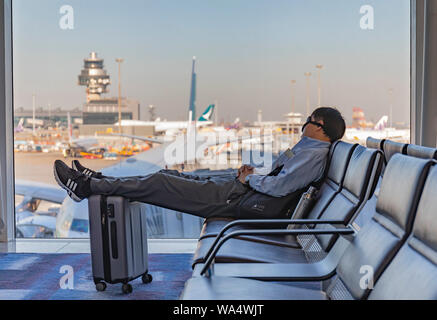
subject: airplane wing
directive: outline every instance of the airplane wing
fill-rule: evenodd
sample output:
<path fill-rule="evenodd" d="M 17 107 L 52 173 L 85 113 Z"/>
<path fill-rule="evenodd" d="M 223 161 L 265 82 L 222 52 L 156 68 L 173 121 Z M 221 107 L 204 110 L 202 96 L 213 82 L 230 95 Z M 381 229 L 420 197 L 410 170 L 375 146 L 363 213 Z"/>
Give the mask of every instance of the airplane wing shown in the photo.
<path fill-rule="evenodd" d="M 163 144 L 164 142 L 164 141 L 157 139 L 145 137 L 132 135 L 115 133 L 111 133 L 110 135 L 115 136 L 117 136 L 129 138 L 137 140 L 139 140 L 147 142 L 155 143 L 159 144 Z"/>
<path fill-rule="evenodd" d="M 220 140 L 215 142 L 207 143 L 206 146 L 214 146 L 229 143 L 253 139 L 262 138 L 269 136 L 268 134 L 264 134 L 266 135 L 250 136 L 246 136 L 236 137 L 234 138 L 221 141 Z M 124 134 L 115 133 L 111 133 L 110 135 L 124 137 L 148 142 L 160 144 L 164 144 L 163 140 L 139 136 Z"/>
<path fill-rule="evenodd" d="M 214 146 L 223 145 L 223 144 L 236 142 L 254 139 L 259 139 L 270 136 L 272 136 L 268 134 L 263 134 L 265 135 L 243 136 L 237 137 L 221 141 L 220 140 L 215 142 L 207 143 L 206 142 L 206 146 Z"/>

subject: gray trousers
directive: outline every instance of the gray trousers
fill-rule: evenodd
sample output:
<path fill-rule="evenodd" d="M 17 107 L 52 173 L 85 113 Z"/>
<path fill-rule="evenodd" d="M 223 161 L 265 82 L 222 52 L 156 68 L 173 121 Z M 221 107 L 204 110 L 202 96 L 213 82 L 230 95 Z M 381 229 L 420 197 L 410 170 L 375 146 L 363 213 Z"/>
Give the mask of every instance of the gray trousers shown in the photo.
<path fill-rule="evenodd" d="M 177 211 L 191 214 L 202 218 L 221 217 L 225 217 L 238 218 L 238 210 L 236 205 L 238 201 L 249 189 L 236 178 L 235 174 L 208 177 L 184 174 L 174 170 L 162 170 L 155 173 L 143 176 L 125 177 L 120 178 L 112 177 L 107 177 L 100 179 L 91 179 L 91 191 L 95 194 L 110 196 L 122 196 L 133 201 L 138 201 Z"/>

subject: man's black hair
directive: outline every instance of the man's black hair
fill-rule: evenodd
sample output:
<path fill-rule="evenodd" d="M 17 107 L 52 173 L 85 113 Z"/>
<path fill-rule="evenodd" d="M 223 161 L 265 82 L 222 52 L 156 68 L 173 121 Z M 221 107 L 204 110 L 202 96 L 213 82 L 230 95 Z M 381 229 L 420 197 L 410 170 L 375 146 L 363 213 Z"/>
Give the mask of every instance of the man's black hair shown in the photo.
<path fill-rule="evenodd" d="M 324 132 L 329 138 L 333 142 L 340 140 L 343 136 L 345 132 L 346 126 L 344 119 L 341 114 L 337 109 L 330 107 L 319 107 L 311 114 L 315 121 L 323 120 L 323 128 Z"/>

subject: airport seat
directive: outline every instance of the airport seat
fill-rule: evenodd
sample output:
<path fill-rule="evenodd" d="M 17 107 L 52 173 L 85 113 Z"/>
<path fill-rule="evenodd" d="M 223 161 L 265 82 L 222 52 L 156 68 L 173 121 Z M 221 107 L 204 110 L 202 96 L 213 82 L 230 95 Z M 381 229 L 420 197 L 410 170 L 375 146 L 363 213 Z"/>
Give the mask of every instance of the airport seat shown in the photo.
<path fill-rule="evenodd" d="M 311 219 L 312 217 L 318 218 L 325 208 L 333 198 L 341 189 L 347 167 L 353 151 L 357 147 L 356 143 L 355 145 L 343 142 L 338 142 L 333 145 L 331 159 L 327 176 L 319 192 L 319 198 L 316 204 L 313 208 L 310 214 Z M 207 220 L 203 228 L 203 234 L 200 238 L 199 244 L 193 259 L 193 266 L 198 262 L 203 261 L 203 257 L 205 253 L 199 250 L 205 250 L 208 248 L 202 246 L 201 242 L 204 238 L 211 237 L 215 237 L 222 228 L 229 223 L 229 221 L 223 220 L 217 220 L 216 219 L 209 221 Z M 256 241 L 260 238 L 262 243 L 275 244 L 281 246 L 296 248 L 301 248 L 295 236 L 284 236 L 280 237 L 266 236 L 250 239 Z M 249 228 L 246 225 L 239 228 L 234 228 L 230 230 Z M 304 260 L 304 256 L 299 253 L 299 256 Z"/>
<path fill-rule="evenodd" d="M 366 147 L 383 151 L 383 145 L 385 141 L 385 139 L 377 139 L 372 137 L 368 137 L 366 140 Z"/>
<path fill-rule="evenodd" d="M 321 216 L 315 217 L 324 220 L 340 221 L 338 224 L 347 225 L 364 202 L 370 195 L 375 186 L 376 177 L 378 177 L 378 171 L 382 159 L 380 151 L 366 148 L 358 145 L 354 150 L 345 175 L 343 187 L 339 193 L 334 194 L 333 198 L 322 212 Z M 297 241 L 300 246 L 291 248 L 239 239 L 233 239 L 229 241 L 221 248 L 219 253 L 215 257 L 216 262 L 264 262 L 271 263 L 300 262 L 305 263 L 309 261 L 317 261 L 323 259 L 334 244 L 337 237 L 330 235 L 319 235 L 317 236 L 301 236 L 297 237 Z M 205 257 L 213 244 L 216 238 L 205 238 L 199 241 L 195 256 L 193 260 L 193 268 L 197 264 L 205 261 Z M 325 228 L 320 225 L 320 229 Z M 314 217 L 307 217 L 311 219 Z"/>
<path fill-rule="evenodd" d="M 336 270 L 338 274 L 322 282 L 322 290 L 318 291 L 273 283 L 241 278 L 265 279 L 274 279 L 274 281 L 300 281 L 298 273 L 304 273 L 313 266 L 321 263 L 310 264 L 305 268 L 300 264 L 215 264 L 210 277 L 195 276 L 187 281 L 181 299 L 187 299 L 306 299 L 366 299 L 370 293 L 370 298 L 387 299 L 413 297 L 414 293 L 408 293 L 411 284 L 416 292 L 425 287 L 424 298 L 436 298 L 437 288 L 435 278 L 437 274 L 436 261 L 437 237 L 434 231 L 437 226 L 435 208 L 436 203 L 435 192 L 437 185 L 437 170 L 434 168 L 423 191 L 424 197 L 420 198 L 427 174 L 433 162 L 397 154 L 389 164 L 381 186 L 380 196 L 373 210 L 374 214 L 371 220 L 359 230 L 340 260 Z M 373 271 L 374 289 L 362 285 L 362 265 Z M 417 274 L 417 270 L 429 271 L 428 275 Z M 399 175 L 405 178 L 404 183 L 399 183 Z M 397 285 L 396 277 L 404 280 Z M 413 277 L 405 276 L 407 270 Z M 415 279 L 416 283 L 412 285 L 410 281 Z M 414 262 L 410 267 L 409 258 Z M 416 223 L 413 222 L 417 211 Z M 233 288 L 238 288 L 235 294 Z M 310 280 L 306 274 L 306 280 Z"/>
<path fill-rule="evenodd" d="M 339 141 L 332 146 L 327 176 L 318 193 L 318 201 L 312 209 L 308 217 L 310 219 L 317 219 L 336 194 L 340 192 L 351 156 L 357 145 L 347 143 Z M 273 244 L 299 248 L 300 246 L 297 242 L 295 236 L 284 236 L 280 237 L 276 236 L 265 236 L 263 237 L 241 237 L 245 239 L 250 239 L 253 241 L 259 241 L 263 243 Z M 204 224 L 199 240 L 210 237 L 214 237 L 231 221 L 224 219 L 207 219 Z M 237 230 L 251 228 L 248 226 L 236 226 L 231 228 L 228 232 Z M 253 228 L 261 228 L 259 226 Z"/>
<path fill-rule="evenodd" d="M 398 153 L 403 154 L 407 154 L 407 148 L 408 144 L 404 143 L 395 142 L 390 140 L 385 140 L 383 144 L 383 149 L 385 160 L 385 164 L 387 165 L 390 160 L 394 155 Z"/>
<path fill-rule="evenodd" d="M 373 279 L 377 280 L 387 265 L 398 251 L 411 232 L 419 200 L 430 166 L 432 162 L 396 154 L 392 159 L 388 166 L 382 181 L 380 193 L 372 219 L 362 227 L 342 257 L 337 268 L 337 276 L 327 289 L 328 294 L 332 296 L 346 296 L 345 287 L 351 298 L 358 299 L 366 298 L 370 291 L 360 287 L 360 278 L 364 275 L 359 271 L 364 266 L 371 266 L 373 270 Z M 399 183 L 399 177 L 403 177 L 403 183 Z"/>
<path fill-rule="evenodd" d="M 181 300 L 326 300 L 327 296 L 320 290 L 313 290 L 305 288 L 293 287 L 280 284 L 268 283 L 260 281 L 239 278 L 223 277 L 214 277 L 212 278 L 200 277 L 190 279 L 185 283 L 185 287 L 180 297 Z"/>
<path fill-rule="evenodd" d="M 437 160 L 437 149 L 435 148 L 431 148 L 417 145 L 413 145 L 411 144 L 407 146 L 407 152 L 406 150 L 407 155 L 425 159 L 432 159 Z"/>
<path fill-rule="evenodd" d="M 401 195 L 410 191 L 406 186 L 400 186 L 399 190 L 391 186 L 391 184 L 395 184 L 393 181 L 403 175 L 414 185 L 415 173 L 417 177 L 421 174 L 420 165 L 424 163 L 430 163 L 429 161 L 403 156 L 400 157 L 402 158 L 395 163 L 405 163 L 404 157 L 411 163 L 419 167 L 416 171 L 411 173 L 412 174 L 411 178 L 401 172 L 406 169 L 399 164 L 393 164 L 390 175 L 385 181 L 389 180 L 389 182 L 383 183 L 381 187 L 381 194 L 377 202 L 372 201 L 370 204 L 366 202 L 366 204 L 360 212 L 356 219 L 354 219 L 353 225 L 356 230 L 362 229 L 370 219 L 373 219 L 378 207 L 383 203 L 388 202 L 392 189 Z M 221 272 L 217 274 L 223 275 L 222 271 L 227 275 L 234 275 L 237 269 L 241 267 L 242 273 L 247 272 L 248 268 L 253 268 L 254 275 L 263 266 L 259 267 L 248 266 L 244 267 L 239 264 L 232 264 L 226 265 L 218 263 L 214 267 Z M 323 261 L 328 261 L 330 265 L 338 263 L 338 251 L 339 253 L 338 247 L 342 248 L 344 241 L 339 241 L 337 240 L 334 246 Z M 278 277 L 278 275 L 274 276 L 271 270 L 266 276 L 267 278 Z M 194 275 L 198 274 L 200 270 L 201 266 L 196 266 Z M 361 224 L 365 220 L 360 220 L 360 216 L 367 216 L 365 224 Z M 324 264 L 323 264 L 321 269 L 326 270 Z M 312 258 L 309 254 L 307 258 Z M 418 183 L 420 189 L 420 180 Z M 317 229 L 323 229 L 318 226 Z M 409 204 L 406 202 L 405 207 Z M 265 274 L 265 271 L 260 270 Z M 257 278 L 260 276 L 258 273 Z M 316 254 L 320 256 L 320 253 Z M 290 262 L 296 262 L 295 260 Z M 342 240 L 343 238 L 338 239 Z"/>
<path fill-rule="evenodd" d="M 437 216 L 436 212 L 437 204 L 437 199 L 436 195 L 437 187 L 437 168 L 435 165 L 430 171 L 419 203 L 412 233 L 399 252 L 383 273 L 374 289 L 369 295 L 369 299 L 406 299 L 411 300 L 415 299 L 426 300 L 432 299 L 437 301 Z"/>

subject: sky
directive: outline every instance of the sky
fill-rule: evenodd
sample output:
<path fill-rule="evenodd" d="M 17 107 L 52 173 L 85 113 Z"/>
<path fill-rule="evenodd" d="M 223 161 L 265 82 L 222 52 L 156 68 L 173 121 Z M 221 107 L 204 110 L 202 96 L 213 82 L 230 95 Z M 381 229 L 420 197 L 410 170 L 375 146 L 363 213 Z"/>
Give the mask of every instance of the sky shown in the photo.
<path fill-rule="evenodd" d="M 77 79 L 83 66 L 83 60 L 93 50 L 104 60 L 105 68 L 111 77 L 108 96 L 118 96 L 116 58 L 125 58 L 122 68 L 122 95 L 139 101 L 142 107 L 143 120 L 147 120 L 147 106 L 153 104 L 159 117 L 170 120 L 184 120 L 188 118 L 192 57 L 197 56 L 197 112 L 199 116 L 209 104 L 219 101 L 219 119 L 232 122 L 236 117 L 251 121 L 256 120 L 258 110 L 263 110 L 263 120 L 282 120 L 284 114 L 292 111 L 290 80 L 295 80 L 295 112 L 306 113 L 306 87 L 305 72 L 313 72 L 310 81 L 310 100 L 312 109 L 317 103 L 317 78 L 315 64 L 322 64 L 321 77 L 321 105 L 336 106 L 344 115 L 349 124 L 352 120 L 352 107 L 363 108 L 368 120 L 378 121 L 383 115 L 388 115 L 390 102 L 388 90 L 393 89 L 393 122 L 409 122 L 410 86 L 410 0 L 133 0 L 13 0 L 14 97 L 15 107 L 32 108 L 32 93 L 36 94 L 37 106 L 71 109 L 82 106 L 85 101 L 85 87 L 78 86 Z M 59 9 L 64 5 L 70 5 L 74 11 L 74 30 L 62 30 L 58 23 L 63 16 Z M 374 30 L 362 30 L 360 7 L 371 4 L 374 10 Z"/>

